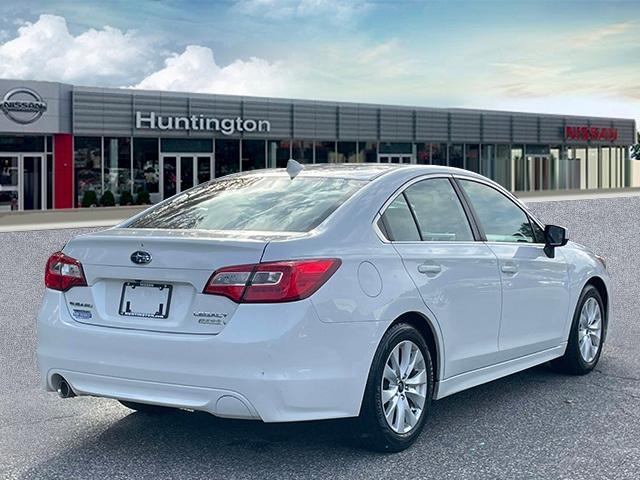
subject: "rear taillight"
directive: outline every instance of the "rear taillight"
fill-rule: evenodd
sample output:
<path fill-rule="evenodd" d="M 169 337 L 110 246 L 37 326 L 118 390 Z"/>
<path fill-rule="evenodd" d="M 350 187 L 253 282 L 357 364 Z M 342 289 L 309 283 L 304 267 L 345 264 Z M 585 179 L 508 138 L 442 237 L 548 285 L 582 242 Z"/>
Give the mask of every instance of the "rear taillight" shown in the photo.
<path fill-rule="evenodd" d="M 337 270 L 341 263 L 339 259 L 315 259 L 309 260 L 284 261 L 226 267 L 215 271 L 205 286 L 203 293 L 225 296 L 238 303 L 270 303 L 300 300 L 308 297 L 318 290 L 333 274 Z"/>
<path fill-rule="evenodd" d="M 66 291 L 75 286 L 85 286 L 87 285 L 83 270 L 81 263 L 61 252 L 55 252 L 49 259 L 46 266 L 45 275 L 45 284 L 47 288 L 60 291 Z"/>

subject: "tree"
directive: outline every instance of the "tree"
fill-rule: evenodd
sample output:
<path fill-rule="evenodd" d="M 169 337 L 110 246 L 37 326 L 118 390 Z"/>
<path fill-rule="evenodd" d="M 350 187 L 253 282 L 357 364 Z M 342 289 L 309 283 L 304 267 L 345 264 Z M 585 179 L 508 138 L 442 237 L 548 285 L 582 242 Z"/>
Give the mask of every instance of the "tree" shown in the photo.
<path fill-rule="evenodd" d="M 640 160 L 640 132 L 637 132 L 637 143 L 631 146 L 630 157 L 631 159 Z"/>

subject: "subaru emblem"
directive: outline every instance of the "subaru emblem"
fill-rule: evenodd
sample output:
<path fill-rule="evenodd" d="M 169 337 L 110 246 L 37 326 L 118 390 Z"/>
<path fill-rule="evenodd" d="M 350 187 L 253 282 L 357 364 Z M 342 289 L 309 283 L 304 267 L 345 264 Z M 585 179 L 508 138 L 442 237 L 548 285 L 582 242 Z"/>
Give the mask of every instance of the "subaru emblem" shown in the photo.
<path fill-rule="evenodd" d="M 147 264 L 151 262 L 152 258 L 151 254 L 147 252 L 143 251 L 137 251 L 133 253 L 132 253 L 130 258 L 133 263 L 141 265 Z"/>

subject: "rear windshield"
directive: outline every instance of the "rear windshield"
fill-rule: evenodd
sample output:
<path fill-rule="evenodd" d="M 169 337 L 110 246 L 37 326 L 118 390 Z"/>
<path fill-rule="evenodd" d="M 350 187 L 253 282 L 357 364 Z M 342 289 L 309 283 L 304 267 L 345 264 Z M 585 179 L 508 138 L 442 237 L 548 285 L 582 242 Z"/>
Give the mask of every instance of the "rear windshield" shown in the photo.
<path fill-rule="evenodd" d="M 134 228 L 226 230 L 235 231 L 241 230 L 285 232 L 307 232 L 319 225 L 337 208 L 367 182 L 360 180 L 334 178 L 298 177 L 292 180 L 288 177 L 263 176 L 242 176 L 212 182 L 192 189 L 177 196 L 130 223 L 127 227 Z"/>

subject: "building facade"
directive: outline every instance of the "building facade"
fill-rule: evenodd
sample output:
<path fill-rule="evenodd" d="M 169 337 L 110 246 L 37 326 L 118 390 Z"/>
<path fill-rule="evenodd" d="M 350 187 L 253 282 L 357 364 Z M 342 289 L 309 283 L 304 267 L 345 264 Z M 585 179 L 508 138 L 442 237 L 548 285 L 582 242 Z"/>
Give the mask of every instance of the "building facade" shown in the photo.
<path fill-rule="evenodd" d="M 72 208 L 109 202 L 110 195 L 116 204 L 154 203 L 207 180 L 236 172 L 268 167 L 283 167 L 290 157 L 304 163 L 355 162 L 378 162 L 450 165 L 475 171 L 494 179 L 512 191 L 621 188 L 632 185 L 629 146 L 635 142 L 635 121 L 624 119 L 474 110 L 392 106 L 337 102 L 81 87 L 58 83 L 0 79 L 0 211 Z"/>

